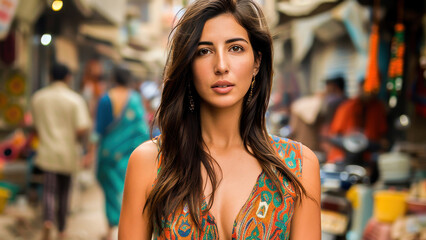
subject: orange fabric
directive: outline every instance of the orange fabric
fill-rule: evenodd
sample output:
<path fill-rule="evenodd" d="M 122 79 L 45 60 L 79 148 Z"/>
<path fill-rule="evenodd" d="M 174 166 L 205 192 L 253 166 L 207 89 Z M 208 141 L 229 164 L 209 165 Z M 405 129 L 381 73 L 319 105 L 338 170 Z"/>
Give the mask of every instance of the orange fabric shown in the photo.
<path fill-rule="evenodd" d="M 377 23 L 372 26 L 372 31 L 370 36 L 369 59 L 365 82 L 364 85 L 364 90 L 368 93 L 377 92 L 380 86 L 379 72 L 378 67 L 378 55 L 379 39 L 379 35 Z"/>
<path fill-rule="evenodd" d="M 374 99 L 365 104 L 365 113 L 363 117 L 363 104 L 360 98 L 356 98 L 348 100 L 340 105 L 336 112 L 336 114 L 331 124 L 330 131 L 330 135 L 340 135 L 345 136 L 353 132 L 362 131 L 369 140 L 378 142 L 383 137 L 387 130 L 386 111 L 384 106 L 378 99 Z M 344 158 L 344 152 L 335 147 L 332 147 L 328 154 L 328 162 L 335 162 Z"/>

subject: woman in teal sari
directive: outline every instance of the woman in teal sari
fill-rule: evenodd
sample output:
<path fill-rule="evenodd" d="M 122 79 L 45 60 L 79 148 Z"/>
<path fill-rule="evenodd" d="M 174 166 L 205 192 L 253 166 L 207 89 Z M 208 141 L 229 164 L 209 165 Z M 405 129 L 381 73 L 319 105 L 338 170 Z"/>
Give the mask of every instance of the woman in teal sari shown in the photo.
<path fill-rule="evenodd" d="M 144 117 L 145 113 L 140 95 L 136 91 L 132 90 L 127 86 L 131 77 L 129 71 L 119 68 L 114 71 L 114 79 L 116 86 L 110 89 L 100 100 L 97 108 L 96 123 L 97 153 L 97 178 L 103 190 L 105 197 L 105 206 L 109 229 L 105 239 L 111 239 L 113 228 L 117 226 L 119 221 L 125 175 L 127 166 L 128 160 L 133 150 L 140 144 L 149 139 L 149 130 Z"/>

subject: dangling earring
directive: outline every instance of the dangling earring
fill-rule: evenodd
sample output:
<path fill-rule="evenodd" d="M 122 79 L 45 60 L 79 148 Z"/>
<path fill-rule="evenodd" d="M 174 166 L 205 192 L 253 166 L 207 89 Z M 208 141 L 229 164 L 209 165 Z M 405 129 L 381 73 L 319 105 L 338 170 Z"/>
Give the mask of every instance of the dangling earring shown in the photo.
<path fill-rule="evenodd" d="M 194 112 L 195 108 L 195 106 L 191 91 L 190 84 L 188 84 L 189 94 L 188 99 L 189 97 L 189 108 L 190 112 Z"/>
<path fill-rule="evenodd" d="M 253 75 L 253 79 L 251 83 L 250 92 L 248 97 L 247 102 L 248 103 L 252 100 L 253 88 L 255 81 L 255 75 Z"/>

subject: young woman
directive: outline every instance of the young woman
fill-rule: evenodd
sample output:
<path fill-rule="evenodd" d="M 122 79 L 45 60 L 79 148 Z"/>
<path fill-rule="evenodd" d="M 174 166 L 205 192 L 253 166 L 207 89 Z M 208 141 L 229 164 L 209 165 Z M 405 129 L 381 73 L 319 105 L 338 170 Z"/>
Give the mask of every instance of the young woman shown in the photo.
<path fill-rule="evenodd" d="M 215 239 L 320 239 L 320 191 L 319 164 L 313 152 L 297 142 L 268 135 L 265 125 L 265 117 L 272 84 L 272 41 L 261 10 L 253 0 L 198 0 L 189 6 L 172 33 L 169 56 L 165 70 L 162 100 L 156 117 L 163 135 L 153 141 L 144 143 L 134 151 L 130 158 L 127 170 L 122 209 L 119 226 L 119 238 L 123 240 L 136 239 Z"/>

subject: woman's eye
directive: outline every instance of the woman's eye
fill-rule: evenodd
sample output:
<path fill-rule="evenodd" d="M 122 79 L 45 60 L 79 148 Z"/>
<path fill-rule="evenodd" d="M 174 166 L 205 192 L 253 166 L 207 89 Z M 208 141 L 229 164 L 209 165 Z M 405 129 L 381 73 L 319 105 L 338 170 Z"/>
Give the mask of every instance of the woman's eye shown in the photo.
<path fill-rule="evenodd" d="M 234 52 L 240 52 L 244 50 L 241 46 L 232 46 L 230 50 Z"/>
<path fill-rule="evenodd" d="M 197 55 L 200 56 L 206 55 L 207 54 L 211 52 L 209 49 L 204 48 L 199 50 Z"/>

